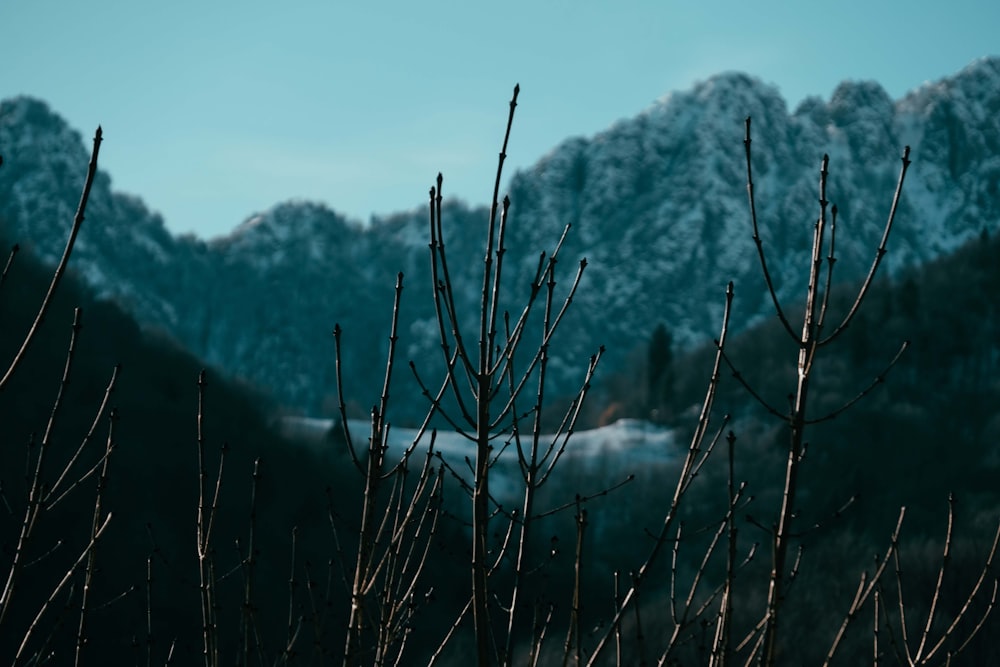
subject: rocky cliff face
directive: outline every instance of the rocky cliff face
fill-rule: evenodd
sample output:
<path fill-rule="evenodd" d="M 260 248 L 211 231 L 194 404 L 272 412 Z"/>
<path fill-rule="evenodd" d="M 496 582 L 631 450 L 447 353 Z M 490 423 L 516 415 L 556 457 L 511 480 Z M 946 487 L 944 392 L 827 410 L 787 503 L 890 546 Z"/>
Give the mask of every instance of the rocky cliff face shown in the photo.
<path fill-rule="evenodd" d="M 743 118 L 753 116 L 753 163 L 758 215 L 773 275 L 782 298 L 790 302 L 804 294 L 821 156 L 830 154 L 829 200 L 838 205 L 837 275 L 843 282 L 862 276 L 871 262 L 889 209 L 904 144 L 912 145 L 912 163 L 886 260 L 889 268 L 926 261 L 999 224 L 1000 206 L 1000 58 L 981 59 L 950 78 L 927 85 L 894 102 L 876 82 L 845 82 L 826 100 L 810 97 L 791 113 L 776 89 L 744 74 L 724 74 L 664 98 L 643 112 L 593 137 L 568 139 L 532 168 L 511 177 L 508 190 L 512 201 L 506 253 L 507 307 L 517 314 L 542 250 L 551 251 L 567 223 L 572 226 L 560 256 L 556 297 L 565 293 L 581 257 L 589 260 L 583 281 L 553 349 L 554 381 L 565 392 L 581 377 L 587 358 L 602 343 L 609 349 L 605 364 L 613 368 L 662 321 L 682 346 L 717 335 L 726 282 L 736 282 L 735 326 L 741 328 L 771 313 L 751 238 L 743 147 Z M 400 361 L 414 360 L 433 379 L 440 353 L 432 310 L 426 208 L 377 219 L 361 228 L 325 207 L 307 202 L 286 202 L 249 218 L 228 236 L 210 241 L 173 237 L 138 198 L 113 192 L 108 176 L 99 175 L 72 266 L 108 298 L 120 300 L 148 326 L 161 329 L 220 369 L 259 385 L 293 408 L 314 413 L 334 390 L 333 325 L 344 327 L 345 382 L 362 407 L 374 402 L 380 385 L 396 272 L 405 274 L 400 346 Z M 41 102 L 22 97 L 0 103 L 0 233 L 49 259 L 58 257 L 77 202 L 87 159 L 84 139 Z M 445 229 L 450 268 L 458 286 L 458 307 L 472 322 L 480 297 L 487 209 L 449 203 L 445 173 Z M 402 412 L 414 414 L 420 406 L 411 402 Z"/>

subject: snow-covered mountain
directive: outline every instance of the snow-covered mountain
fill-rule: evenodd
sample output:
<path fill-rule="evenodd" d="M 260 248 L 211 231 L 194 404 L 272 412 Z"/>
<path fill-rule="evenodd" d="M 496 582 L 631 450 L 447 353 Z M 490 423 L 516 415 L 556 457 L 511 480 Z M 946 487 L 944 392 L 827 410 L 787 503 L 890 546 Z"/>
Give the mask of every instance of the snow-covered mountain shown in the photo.
<path fill-rule="evenodd" d="M 893 101 L 876 82 L 844 82 L 828 100 L 809 98 L 791 113 L 777 89 L 745 74 L 723 73 L 684 91 L 669 94 L 643 112 L 595 136 L 566 140 L 530 169 L 513 175 L 508 189 L 512 201 L 505 272 L 510 310 L 518 312 L 542 250 L 551 251 L 566 224 L 573 224 L 560 255 L 558 295 L 564 293 L 582 257 L 589 265 L 552 353 L 556 388 L 566 391 L 582 378 L 587 359 L 602 343 L 608 347 L 604 367 L 616 368 L 663 321 L 681 346 L 706 340 L 718 333 L 725 283 L 736 282 L 734 328 L 744 328 L 771 312 L 750 234 L 743 147 L 744 117 L 753 116 L 753 163 L 758 215 L 773 275 L 786 301 L 803 295 L 822 154 L 830 154 L 829 200 L 838 205 L 837 272 L 842 281 L 859 277 L 870 263 L 889 209 L 904 144 L 912 146 L 912 163 L 886 260 L 890 269 L 932 258 L 999 224 L 1000 207 L 1000 58 L 988 58 Z M 355 225 L 325 206 L 293 200 L 254 215 L 227 236 L 209 241 L 171 236 L 138 198 L 113 192 L 108 176 L 99 175 L 72 266 L 107 297 L 121 300 L 146 326 L 161 329 L 213 365 L 260 386 L 296 409 L 315 414 L 334 391 L 333 324 L 344 328 L 345 383 L 361 407 L 375 402 L 381 381 L 396 272 L 405 273 L 399 356 L 434 375 L 440 352 L 432 308 L 425 207 Z M 90 146 L 40 100 L 17 98 L 0 103 L 0 233 L 50 259 L 59 256 L 77 201 Z M 480 300 L 487 210 L 449 202 L 446 173 L 444 221 L 450 270 L 459 288 L 457 308 L 471 320 Z M 400 407 L 405 415 L 421 411 L 412 402 Z"/>

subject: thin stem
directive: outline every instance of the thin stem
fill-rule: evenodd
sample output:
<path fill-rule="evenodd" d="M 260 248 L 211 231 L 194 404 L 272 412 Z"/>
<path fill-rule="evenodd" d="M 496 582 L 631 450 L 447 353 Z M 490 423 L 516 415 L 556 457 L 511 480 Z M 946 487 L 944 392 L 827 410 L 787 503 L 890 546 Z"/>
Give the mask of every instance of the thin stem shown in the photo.
<path fill-rule="evenodd" d="M 948 495 L 948 516 L 944 547 L 931 602 L 926 621 L 916 653 L 916 660 L 920 661 L 924 651 L 933 623 L 942 588 L 943 581 L 947 567 L 951 560 L 951 548 L 954 525 L 954 512 L 955 500 L 953 492 Z"/>
<path fill-rule="evenodd" d="M 810 269 L 801 336 L 798 340 L 799 350 L 797 367 L 798 375 L 792 410 L 787 420 L 790 427 L 790 436 L 782 499 L 773 544 L 773 562 L 769 582 L 761 658 L 765 666 L 774 665 L 777 658 L 777 646 L 779 615 L 783 605 L 786 585 L 792 579 L 786 572 L 788 550 L 792 536 L 791 524 L 793 520 L 799 479 L 799 467 L 802 461 L 805 444 L 804 433 L 812 367 L 817 347 L 818 335 L 817 311 L 818 307 L 819 274 L 821 270 L 823 241 L 825 230 L 825 188 L 828 157 L 824 155 L 820 183 L 821 214 L 815 225 Z"/>
<path fill-rule="evenodd" d="M 52 302 L 54 293 L 64 274 L 78 234 L 84 220 L 85 212 L 91 189 L 96 174 L 98 157 L 102 136 L 102 128 L 98 126 L 93 141 L 93 148 L 83 189 L 78 207 L 64 251 L 54 273 L 47 292 L 41 304 L 37 315 L 18 352 L 0 381 L 0 392 L 6 386 L 17 367 L 23 359 L 27 349 L 33 341 L 38 330 Z"/>
<path fill-rule="evenodd" d="M 201 370 L 198 380 L 197 445 L 199 476 L 199 494 L 197 512 L 197 554 L 199 565 L 199 589 L 201 597 L 203 652 L 206 667 L 218 667 L 219 659 L 216 612 L 215 589 L 214 550 L 211 545 L 211 535 L 221 486 L 225 447 L 222 451 L 213 499 L 210 507 L 206 509 L 206 491 L 207 473 L 205 465 L 205 437 L 203 428 L 206 380 L 206 372 Z"/>
<path fill-rule="evenodd" d="M 249 665 L 251 635 L 258 639 L 256 643 L 259 650 L 259 639 L 257 635 L 257 627 L 255 615 L 254 598 L 255 568 L 257 561 L 257 547 L 255 539 L 256 525 L 256 507 L 258 487 L 261 479 L 260 468 L 260 458 L 254 460 L 250 497 L 249 522 L 249 532 L 246 556 L 243 560 L 244 580 L 244 588 L 243 611 L 241 621 L 242 665 Z"/>
<path fill-rule="evenodd" d="M 753 231 L 753 240 L 756 246 L 763 276 L 776 313 L 789 336 L 794 339 L 798 339 L 782 309 L 768 268 L 761 238 L 759 234 L 752 175 L 751 156 L 751 117 L 747 116 L 745 120 L 745 137 L 744 141 L 747 170 L 747 191 Z"/>
<path fill-rule="evenodd" d="M 884 382 L 887 375 L 895 366 L 909 346 L 910 341 L 904 341 L 897 352 L 882 372 L 875 376 L 871 383 L 850 400 L 834 410 L 818 418 L 809 419 L 805 420 L 805 424 L 808 425 L 819 423 L 833 419 L 845 412 L 873 391 L 876 387 Z"/>
<path fill-rule="evenodd" d="M 13 244 L 9 256 L 0 276 L 0 288 L 6 280 L 9 271 L 20 248 L 19 244 Z"/>
<path fill-rule="evenodd" d="M 877 561 L 875 570 L 870 577 L 866 571 L 862 574 L 855 596 L 832 643 L 823 666 L 825 667 L 831 663 L 845 636 L 849 626 L 856 618 L 869 596 L 873 594 L 877 596 L 882 576 L 891 558 L 898 558 L 899 540 L 906 509 L 901 506 L 896 525 L 890 539 L 889 547 L 881 560 Z M 878 597 L 876 597 L 876 613 L 878 605 Z"/>
<path fill-rule="evenodd" d="M 868 273 L 849 311 L 840 324 L 828 337 L 820 341 L 820 345 L 826 345 L 840 335 L 850 324 L 859 309 L 873 282 L 880 264 L 886 252 L 887 243 L 894 219 L 898 208 L 906 173 L 911 162 L 909 158 L 910 146 L 905 146 L 901 160 L 902 164 L 891 206 L 881 240 Z"/>
<path fill-rule="evenodd" d="M 94 534 L 93 538 L 71 567 L 67 569 L 66 573 L 39 610 L 23 637 L 15 658 L 15 663 L 19 662 L 32 636 L 37 629 L 41 619 L 49 608 L 80 566 L 83 561 L 87 558 L 97 539 L 101 537 L 111 520 L 113 514 L 109 513 L 105 517 L 98 529 Z"/>
<path fill-rule="evenodd" d="M 578 496 L 576 519 L 577 528 L 574 564 L 574 579 L 570 620 L 568 632 L 564 648 L 563 667 L 568 664 L 572 655 L 572 664 L 579 666 L 582 658 L 580 623 L 581 601 L 581 576 L 583 564 L 583 554 L 584 536 L 587 525 L 587 510 L 581 507 Z"/>
<path fill-rule="evenodd" d="M 95 494 L 94 512 L 92 521 L 91 540 L 92 547 L 89 551 L 84 577 L 74 665 L 80 666 L 82 650 L 86 642 L 86 625 L 89 595 L 95 568 L 98 537 L 97 533 L 101 522 L 103 492 L 107 485 L 108 473 L 112 452 L 114 448 L 114 426 L 117 419 L 117 410 L 112 410 L 109 419 L 109 425 L 105 456 L 103 458 L 103 463 Z"/>

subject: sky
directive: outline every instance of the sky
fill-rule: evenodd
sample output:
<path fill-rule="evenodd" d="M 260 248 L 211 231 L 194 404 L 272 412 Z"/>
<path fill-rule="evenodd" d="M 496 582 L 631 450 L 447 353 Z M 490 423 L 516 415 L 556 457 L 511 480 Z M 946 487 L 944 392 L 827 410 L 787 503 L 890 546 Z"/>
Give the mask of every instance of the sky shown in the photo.
<path fill-rule="evenodd" d="M 981 56 L 1000 54 L 1000 4 L 997 0 L 785 2 L 532 0 L 480 1 L 176 0 L 155 3 L 130 0 L 0 2 L 0 99 L 24 94 L 43 99 L 88 141 L 99 123 L 105 132 L 99 160 L 116 190 L 141 196 L 173 232 L 208 238 L 226 234 L 248 217 L 290 198 L 318 201 L 358 222 L 423 205 L 437 172 L 444 173 L 444 195 L 478 205 L 489 203 L 512 88 L 518 82 L 521 88 L 505 174 L 530 166 L 570 136 L 593 136 L 618 120 L 634 116 L 663 96 L 726 70 L 744 71 L 778 87 L 792 109 L 808 94 L 827 98 L 842 80 L 877 80 L 894 99 L 923 84 L 953 74 Z"/>

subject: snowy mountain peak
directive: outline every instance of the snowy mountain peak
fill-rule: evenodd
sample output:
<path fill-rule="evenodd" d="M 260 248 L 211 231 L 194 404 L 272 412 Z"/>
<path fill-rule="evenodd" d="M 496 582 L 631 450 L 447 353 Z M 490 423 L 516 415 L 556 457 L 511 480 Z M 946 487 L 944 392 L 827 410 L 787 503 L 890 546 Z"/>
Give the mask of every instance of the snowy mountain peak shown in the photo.
<path fill-rule="evenodd" d="M 291 200 L 277 204 L 263 212 L 251 216 L 233 230 L 230 234 L 213 240 L 212 244 L 219 247 L 234 248 L 239 247 L 251 249 L 257 246 L 267 246 L 286 243 L 297 238 L 317 234 L 324 237 L 359 233 L 361 229 L 359 225 L 350 223 L 343 217 L 323 204 L 315 202 L 299 200 Z"/>

